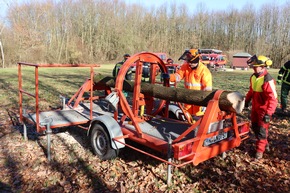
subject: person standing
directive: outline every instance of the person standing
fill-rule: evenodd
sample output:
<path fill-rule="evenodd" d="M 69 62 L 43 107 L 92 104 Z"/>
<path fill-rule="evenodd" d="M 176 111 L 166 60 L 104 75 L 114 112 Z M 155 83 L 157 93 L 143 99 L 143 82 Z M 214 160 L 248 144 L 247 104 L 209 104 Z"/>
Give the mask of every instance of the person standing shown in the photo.
<path fill-rule="evenodd" d="M 116 77 L 118 74 L 121 67 L 130 56 L 129 54 L 125 54 L 123 55 L 124 59 L 122 61 L 117 63 L 114 68 L 112 72 L 113 77 Z M 126 80 L 132 80 L 132 71 L 133 70 L 129 69 L 126 74 L 125 77 Z"/>
<path fill-rule="evenodd" d="M 256 150 L 255 159 L 262 159 L 265 149 L 269 149 L 268 140 L 267 141 L 268 135 L 268 131 L 272 114 L 274 113 L 278 103 L 275 82 L 271 75 L 267 72 L 267 66 L 272 65 L 272 61 L 267 57 L 262 55 L 257 57 L 255 54 L 247 62 L 248 65 L 253 68 L 254 72 L 250 78 L 250 86 L 245 99 L 245 107 L 247 108 L 252 100 L 251 122 L 251 126 L 257 140 L 256 143 Z"/>
<path fill-rule="evenodd" d="M 180 60 L 184 60 L 184 62 L 180 69 L 175 73 L 174 74 L 170 74 L 170 82 L 179 82 L 184 79 L 184 87 L 188 89 L 197 90 L 211 91 L 212 89 L 212 75 L 208 68 L 200 61 L 200 53 L 198 49 L 189 49 L 184 52 L 179 59 Z M 205 107 L 198 106 L 189 104 L 184 104 L 184 110 L 185 110 L 193 116 L 200 116 L 204 115 Z"/>
<path fill-rule="evenodd" d="M 167 59 L 167 63 L 166 63 L 169 74 L 175 73 L 176 71 L 176 65 L 175 67 L 173 59 L 169 58 Z"/>
<path fill-rule="evenodd" d="M 280 98 L 281 106 L 282 113 L 286 113 L 287 105 L 287 98 L 289 93 L 290 87 L 290 60 L 289 60 L 281 67 L 278 73 L 277 82 L 278 84 L 281 84 L 282 81 L 281 90 L 281 94 Z"/>

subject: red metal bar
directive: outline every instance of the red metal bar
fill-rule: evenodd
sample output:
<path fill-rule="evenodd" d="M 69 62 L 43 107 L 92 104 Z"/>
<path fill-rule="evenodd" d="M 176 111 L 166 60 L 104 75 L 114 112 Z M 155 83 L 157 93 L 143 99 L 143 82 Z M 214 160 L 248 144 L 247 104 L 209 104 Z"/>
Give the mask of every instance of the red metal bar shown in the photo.
<path fill-rule="evenodd" d="M 83 94 L 88 91 L 89 91 L 90 87 L 91 89 L 92 80 L 88 79 L 87 79 L 85 83 L 83 84 L 79 90 L 76 95 L 77 97 L 75 102 L 73 108 L 76 108 L 79 104 L 83 97 Z M 92 98 L 91 95 L 90 98 Z M 70 101 L 71 103 L 71 100 Z"/>
<path fill-rule="evenodd" d="M 98 64 L 35 64 L 31 63 L 19 62 L 18 64 L 27 66 L 42 67 L 53 67 L 51 68 L 56 67 L 100 67 L 100 65 Z"/>
<path fill-rule="evenodd" d="M 90 96 L 89 101 L 90 99 L 90 119 L 92 119 L 92 102 L 94 98 L 93 95 L 93 78 L 94 74 L 93 67 L 98 67 L 101 65 L 95 64 L 44 64 L 35 64 L 22 62 L 18 62 L 18 72 L 19 102 L 19 106 L 20 120 L 22 123 L 23 119 L 23 93 L 27 94 L 28 96 L 36 98 L 35 99 L 36 126 L 37 132 L 41 131 L 39 113 L 40 115 L 39 102 L 39 67 L 86 67 L 90 67 L 90 82 L 86 84 L 86 88 L 80 88 L 79 91 L 80 93 L 83 89 L 87 91 L 90 89 Z M 22 89 L 22 70 L 21 65 L 35 67 L 35 94 L 32 94 Z M 66 124 L 64 125 L 59 125 L 56 127 L 68 126 L 71 124 Z M 80 100 L 84 98 L 81 96 L 78 98 Z M 69 103 L 72 102 L 70 99 Z M 77 97 L 77 94 L 76 96 L 73 97 Z"/>
<path fill-rule="evenodd" d="M 129 104 L 128 104 L 127 100 L 122 91 L 120 91 L 116 89 L 115 90 L 119 92 L 118 93 L 120 99 L 120 103 L 123 108 L 121 109 L 125 112 L 126 112 L 125 114 L 129 116 L 127 117 L 130 117 L 136 130 L 138 133 L 139 137 L 143 138 L 143 133 L 138 123 L 140 121 L 144 121 L 142 120 L 137 116 L 134 116 L 134 115 L 131 109 Z"/>
<path fill-rule="evenodd" d="M 93 67 L 90 67 L 90 120 L 92 120 L 93 116 L 93 112 L 92 114 L 93 110 L 93 80 L 94 76 Z"/>
<path fill-rule="evenodd" d="M 90 128 L 86 127 L 79 125 L 78 125 L 76 126 L 82 129 L 87 130 Z"/>
<path fill-rule="evenodd" d="M 235 136 L 238 140 L 238 142 L 237 146 L 239 146 L 241 142 L 241 139 L 239 134 L 237 121 L 236 114 L 233 114 L 233 126 L 235 134 Z"/>
<path fill-rule="evenodd" d="M 172 162 L 170 162 L 166 160 L 161 158 L 149 153 L 142 150 L 134 147 L 125 143 L 121 142 L 123 141 L 118 140 L 118 138 L 113 138 L 113 140 L 118 142 L 134 150 L 146 155 L 156 159 L 165 163 L 173 166 L 179 168 L 177 167 L 181 167 L 185 165 L 189 164 L 193 162 L 192 160 L 184 162 L 180 164 L 176 164 Z"/>
<path fill-rule="evenodd" d="M 39 122 L 40 119 L 39 118 L 39 91 L 38 93 L 39 88 L 38 73 L 38 68 L 36 65 L 35 70 L 35 102 L 36 118 L 36 124 L 37 132 L 41 131 L 40 130 L 39 125 L 40 120 Z"/>
<path fill-rule="evenodd" d="M 22 88 L 22 79 L 21 66 L 22 65 L 18 64 L 18 82 L 19 92 L 18 90 L 19 96 L 19 108 L 20 118 L 20 122 L 23 122 L 23 109 L 22 102 L 23 96 L 22 91 L 23 93 Z"/>
<path fill-rule="evenodd" d="M 142 72 L 143 69 L 142 68 L 143 63 L 139 62 L 141 61 L 139 59 L 136 63 L 135 79 L 134 88 L 135 88 L 133 94 L 133 100 L 134 100 L 132 105 L 133 113 L 134 116 L 138 116 L 139 104 L 139 95 L 141 88 L 141 84 L 140 86 L 141 82 Z"/>
<path fill-rule="evenodd" d="M 198 120 L 196 123 L 191 126 L 184 132 L 178 137 L 174 140 L 173 139 L 173 143 L 175 143 L 181 140 L 192 131 L 197 128 L 198 125 L 199 127 L 200 123 L 201 120 Z"/>

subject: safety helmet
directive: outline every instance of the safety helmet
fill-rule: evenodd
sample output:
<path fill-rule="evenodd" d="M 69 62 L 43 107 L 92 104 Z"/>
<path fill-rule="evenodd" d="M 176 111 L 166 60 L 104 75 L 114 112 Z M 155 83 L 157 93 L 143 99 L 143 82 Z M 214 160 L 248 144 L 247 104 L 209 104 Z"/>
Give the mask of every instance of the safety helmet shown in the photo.
<path fill-rule="evenodd" d="M 273 62 L 272 61 L 272 60 L 265 56 L 261 55 L 257 57 L 256 55 L 253 55 L 247 62 L 248 65 L 251 66 L 255 67 L 264 66 L 271 66 Z"/>
<path fill-rule="evenodd" d="M 130 57 L 130 55 L 128 54 L 124 54 L 123 57 L 126 58 Z"/>
<path fill-rule="evenodd" d="M 189 49 L 185 50 L 185 51 L 178 60 L 185 60 L 190 63 L 197 63 L 199 60 L 200 54 L 200 50 L 198 49 Z"/>
<path fill-rule="evenodd" d="M 170 63 L 174 64 L 172 63 L 174 63 L 173 59 L 169 58 L 167 60 L 167 64 Z"/>

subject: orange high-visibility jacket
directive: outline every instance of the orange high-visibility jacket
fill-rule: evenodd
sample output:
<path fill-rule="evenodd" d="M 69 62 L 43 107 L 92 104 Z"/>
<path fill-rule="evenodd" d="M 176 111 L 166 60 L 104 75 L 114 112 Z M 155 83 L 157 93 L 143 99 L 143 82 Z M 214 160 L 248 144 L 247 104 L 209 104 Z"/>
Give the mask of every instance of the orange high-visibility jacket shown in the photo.
<path fill-rule="evenodd" d="M 212 76 L 210 71 L 203 63 L 199 62 L 199 66 L 195 69 L 191 69 L 191 68 L 187 62 L 186 61 L 176 73 L 170 75 L 170 81 L 173 82 L 178 82 L 184 79 L 184 82 L 185 88 L 194 90 L 198 90 L 211 91 L 212 89 Z M 201 108 L 197 106 L 195 106 L 192 110 L 188 110 L 193 107 L 191 106 L 193 105 L 185 105 L 185 110 L 190 111 L 188 112 L 192 114 L 198 116 L 203 114 L 204 113 L 200 114 Z"/>
<path fill-rule="evenodd" d="M 170 81 L 173 82 L 178 82 L 184 79 L 184 82 L 185 88 L 196 90 L 200 90 L 211 91 L 212 89 L 212 76 L 210 71 L 203 63 L 199 62 L 199 66 L 195 69 L 191 69 L 188 63 L 186 61 L 176 73 L 170 75 Z"/>

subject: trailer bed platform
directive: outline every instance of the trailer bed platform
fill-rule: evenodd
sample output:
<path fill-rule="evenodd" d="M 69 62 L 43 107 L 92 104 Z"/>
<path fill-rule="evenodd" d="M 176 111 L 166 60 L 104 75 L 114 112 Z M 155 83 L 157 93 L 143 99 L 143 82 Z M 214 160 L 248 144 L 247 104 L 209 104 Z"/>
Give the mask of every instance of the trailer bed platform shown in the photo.
<path fill-rule="evenodd" d="M 170 134 L 173 140 L 177 138 L 191 126 L 191 125 L 187 123 L 183 123 L 179 121 L 176 121 L 172 119 L 165 118 L 161 117 L 163 118 L 154 118 L 148 121 L 139 123 L 139 125 L 143 133 L 166 141 L 167 139 L 167 134 Z M 194 138 L 196 135 L 196 130 L 192 130 L 189 134 L 185 136 L 183 140 Z M 136 130 L 134 126 L 130 124 L 125 124 L 125 127 L 132 130 Z"/>
<path fill-rule="evenodd" d="M 40 112 L 39 115 L 39 123 L 45 122 L 45 120 L 50 119 L 52 120 L 51 124 L 51 128 L 57 128 L 66 126 L 70 126 L 84 124 L 90 121 L 88 117 L 87 117 L 75 110 L 70 109 L 66 110 L 62 110 L 50 111 Z M 35 125 L 36 123 L 36 114 L 29 114 L 25 116 L 23 117 L 25 117 L 30 121 L 32 121 Z"/>

